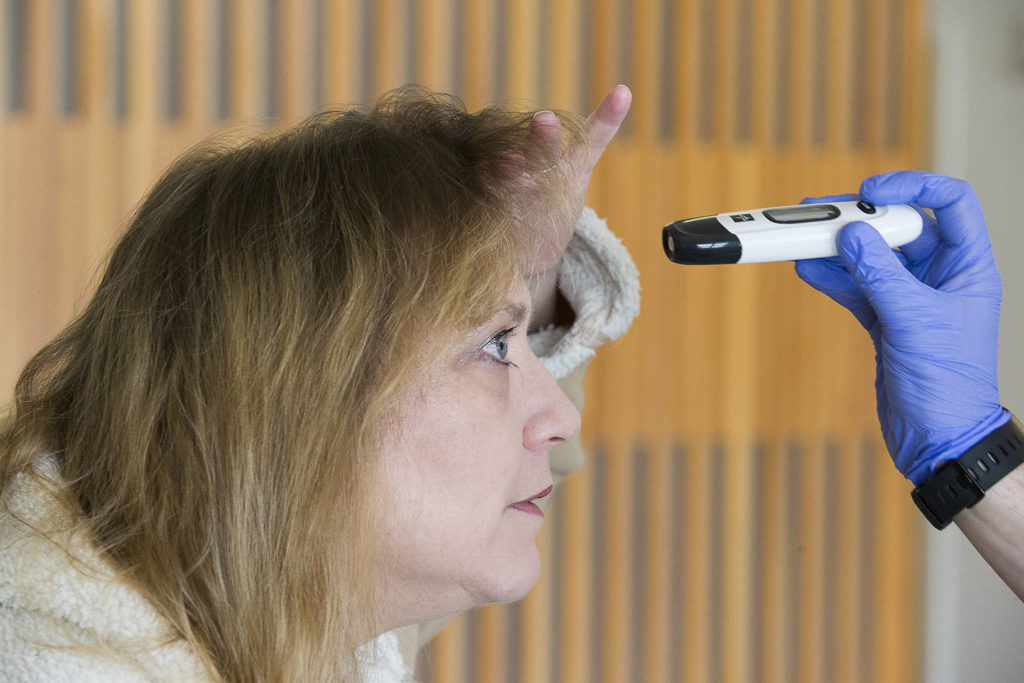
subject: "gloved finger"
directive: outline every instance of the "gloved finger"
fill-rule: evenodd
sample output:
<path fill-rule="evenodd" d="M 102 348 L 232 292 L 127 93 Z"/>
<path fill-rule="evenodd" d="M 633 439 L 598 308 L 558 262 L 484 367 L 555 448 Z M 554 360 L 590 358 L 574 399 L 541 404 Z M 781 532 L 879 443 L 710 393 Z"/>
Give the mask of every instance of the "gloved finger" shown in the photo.
<path fill-rule="evenodd" d="M 805 197 L 799 204 L 814 204 L 835 202 L 842 201 L 855 201 L 860 199 L 859 195 L 851 193 L 846 193 L 842 194 L 831 195 L 816 197 Z"/>
<path fill-rule="evenodd" d="M 984 219 L 979 202 L 972 186 L 965 181 L 947 176 L 916 171 L 898 171 L 869 178 L 862 182 L 861 193 L 869 201 L 880 204 L 904 203 L 914 203 L 934 211 L 942 246 L 950 249 L 967 250 L 966 257 L 990 249 L 990 244 Z"/>
<path fill-rule="evenodd" d="M 799 260 L 795 262 L 795 272 L 801 280 L 828 296 L 837 303 L 848 309 L 865 329 L 870 330 L 876 319 L 874 311 L 864 294 L 839 257 Z"/>
<path fill-rule="evenodd" d="M 932 293 L 931 288 L 919 281 L 905 266 L 898 255 L 871 225 L 858 221 L 849 224 L 841 229 L 837 237 L 837 246 L 840 258 L 884 326 L 897 322 L 908 308 L 907 304 Z"/>

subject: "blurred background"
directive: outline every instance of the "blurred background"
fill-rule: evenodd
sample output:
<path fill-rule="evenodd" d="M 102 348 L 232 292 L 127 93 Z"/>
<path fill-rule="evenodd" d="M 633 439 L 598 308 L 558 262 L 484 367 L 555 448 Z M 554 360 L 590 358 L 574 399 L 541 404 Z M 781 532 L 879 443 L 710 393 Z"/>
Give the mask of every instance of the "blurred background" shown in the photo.
<path fill-rule="evenodd" d="M 80 309 L 125 219 L 163 168 L 191 145 L 225 127 L 251 132 L 281 129 L 319 109 L 369 102 L 391 88 L 412 81 L 460 95 L 471 109 L 495 102 L 588 113 L 617 82 L 631 85 L 635 101 L 626 125 L 598 167 L 589 201 L 628 245 L 641 271 L 643 312 L 627 336 L 603 350 L 589 374 L 584 428 L 589 464 L 558 491 L 539 542 L 546 569 L 534 592 L 517 605 L 489 607 L 459 618 L 423 653 L 418 674 L 428 681 L 1016 681 L 1024 669 L 1024 608 L 951 528 L 941 534 L 927 527 L 909 498 L 910 485 L 890 465 L 875 423 L 871 342 L 849 315 L 798 281 L 790 264 L 688 268 L 668 264 L 660 250 L 660 226 L 676 218 L 800 201 L 804 196 L 854 191 L 866 175 L 899 168 L 925 168 L 969 178 L 983 200 L 1006 287 L 1001 369 L 1004 405 L 1024 411 L 1024 365 L 1014 357 L 1024 328 L 1023 276 L 1013 267 L 1024 254 L 1018 198 L 1024 181 L 1024 5 L 1018 0 L 1 0 L 0 6 L 0 388 L 6 402 L 23 363 Z"/>

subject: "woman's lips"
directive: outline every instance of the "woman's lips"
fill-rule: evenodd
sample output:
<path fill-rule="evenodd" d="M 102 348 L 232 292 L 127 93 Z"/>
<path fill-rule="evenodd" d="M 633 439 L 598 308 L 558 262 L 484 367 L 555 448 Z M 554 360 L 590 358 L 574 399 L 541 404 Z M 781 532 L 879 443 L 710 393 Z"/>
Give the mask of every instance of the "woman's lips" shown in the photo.
<path fill-rule="evenodd" d="M 553 489 L 551 484 L 543 490 L 527 499 L 514 503 L 509 507 L 526 513 L 543 517 L 543 511 L 532 501 L 543 498 L 550 494 Z"/>

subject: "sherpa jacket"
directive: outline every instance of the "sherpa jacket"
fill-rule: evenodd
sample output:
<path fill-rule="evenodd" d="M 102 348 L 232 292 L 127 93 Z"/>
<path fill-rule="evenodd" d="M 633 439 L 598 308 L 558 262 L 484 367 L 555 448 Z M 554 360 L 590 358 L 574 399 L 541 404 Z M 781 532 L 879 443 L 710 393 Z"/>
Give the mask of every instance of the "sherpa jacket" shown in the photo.
<path fill-rule="evenodd" d="M 43 486 L 23 476 L 4 495 L 5 508 L 0 511 L 0 680 L 12 683 L 55 681 L 80 683 L 122 681 L 207 681 L 197 657 L 147 601 L 120 579 L 109 563 L 84 539 L 69 536 L 74 520 L 55 504 Z M 576 314 L 571 328 L 550 328 L 531 335 L 530 344 L 574 403 L 582 410 L 582 379 L 586 367 L 596 348 L 626 331 L 639 309 L 639 285 L 637 271 L 624 247 L 591 210 L 586 209 L 559 268 L 559 287 Z M 417 649 L 444 624 L 439 621 L 388 632 L 362 648 L 360 655 L 365 683 L 411 681 Z M 550 464 L 556 481 L 584 464 L 579 439 L 552 450 Z M 59 486 L 60 476 L 52 460 L 41 455 L 39 466 Z M 71 548 L 75 561 L 70 560 L 63 547 Z"/>

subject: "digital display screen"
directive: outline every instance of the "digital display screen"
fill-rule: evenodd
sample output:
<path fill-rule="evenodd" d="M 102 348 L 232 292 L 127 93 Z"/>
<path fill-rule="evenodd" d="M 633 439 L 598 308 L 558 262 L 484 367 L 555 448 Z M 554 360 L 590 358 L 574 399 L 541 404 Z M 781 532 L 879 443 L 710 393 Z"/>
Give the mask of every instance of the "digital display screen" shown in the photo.
<path fill-rule="evenodd" d="M 770 221 L 781 224 L 803 223 L 807 222 L 826 221 L 839 217 L 840 211 L 836 206 L 829 204 L 808 204 L 799 206 L 776 208 L 764 210 L 764 214 Z"/>

